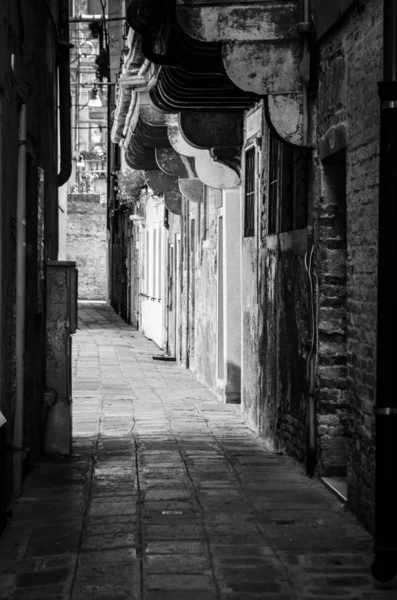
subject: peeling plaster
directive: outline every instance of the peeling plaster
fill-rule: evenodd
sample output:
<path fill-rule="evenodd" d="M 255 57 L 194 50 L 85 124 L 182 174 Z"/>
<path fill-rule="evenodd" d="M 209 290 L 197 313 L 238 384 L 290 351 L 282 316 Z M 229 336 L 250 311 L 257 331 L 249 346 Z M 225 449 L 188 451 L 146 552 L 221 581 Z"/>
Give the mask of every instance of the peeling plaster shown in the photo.
<path fill-rule="evenodd" d="M 301 91 L 301 80 L 299 72 L 299 66 L 301 59 L 301 50 L 299 42 L 285 43 L 255 42 L 230 42 L 223 45 L 223 62 L 228 76 L 240 89 L 262 95 L 295 93 Z"/>
<path fill-rule="evenodd" d="M 224 6 L 177 7 L 177 17 L 180 24 L 187 34 L 198 40 L 207 42 L 228 41 L 253 41 L 291 39 L 298 38 L 297 25 L 300 20 L 300 3 L 296 1 L 290 2 L 268 2 L 260 4 L 245 4 Z"/>
<path fill-rule="evenodd" d="M 236 173 L 230 168 L 220 163 L 213 160 L 207 151 L 207 155 L 197 156 L 195 161 L 197 173 L 200 180 L 205 184 L 216 189 L 225 189 L 237 187 L 240 183 L 240 179 Z"/>
<path fill-rule="evenodd" d="M 196 203 L 202 203 L 204 199 L 204 185 L 200 179 L 196 178 L 187 179 L 179 178 L 179 188 L 182 194 L 190 201 Z"/>
<path fill-rule="evenodd" d="M 267 100 L 268 118 L 270 119 L 270 123 L 281 138 L 290 143 L 297 145 L 302 145 L 303 139 L 303 100 L 301 94 L 289 95 L 268 95 Z"/>

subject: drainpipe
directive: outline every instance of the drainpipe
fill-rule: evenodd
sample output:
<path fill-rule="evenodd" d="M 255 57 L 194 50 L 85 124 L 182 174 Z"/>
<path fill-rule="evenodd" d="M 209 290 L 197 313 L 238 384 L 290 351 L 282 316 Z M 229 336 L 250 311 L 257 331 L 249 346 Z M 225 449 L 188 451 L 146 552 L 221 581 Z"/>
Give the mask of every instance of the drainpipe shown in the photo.
<path fill-rule="evenodd" d="M 59 61 L 58 69 L 59 89 L 59 122 L 60 144 L 60 170 L 57 177 L 57 185 L 59 187 L 66 183 L 70 177 L 72 169 L 71 125 L 71 102 L 70 79 L 70 49 L 72 46 L 69 42 L 68 3 L 63 0 L 59 0 L 59 8 L 60 14 L 59 25 L 59 29 L 62 39 L 58 41 Z"/>
<path fill-rule="evenodd" d="M 17 497 L 21 494 L 22 482 L 23 442 L 24 396 L 24 357 L 25 335 L 25 295 L 26 285 L 25 281 L 26 271 L 26 105 L 23 104 L 20 109 L 19 124 L 18 151 L 17 224 L 16 288 L 16 330 L 15 334 L 16 340 L 16 402 L 14 418 L 13 463 L 13 487 L 14 493 Z"/>
<path fill-rule="evenodd" d="M 395 355 L 396 321 L 395 299 L 390 287 L 390 277 L 397 259 L 396 252 L 395 232 L 397 193 L 397 3 L 393 0 L 384 0 L 383 29 L 384 40 L 383 57 L 383 80 L 378 84 L 380 100 L 380 148 L 378 246 L 378 307 L 377 330 L 377 377 L 375 415 L 376 419 L 375 496 L 374 560 L 371 569 L 377 587 L 394 587 L 397 583 L 397 488 L 395 484 L 395 474 L 397 455 L 397 397 L 395 393 Z"/>

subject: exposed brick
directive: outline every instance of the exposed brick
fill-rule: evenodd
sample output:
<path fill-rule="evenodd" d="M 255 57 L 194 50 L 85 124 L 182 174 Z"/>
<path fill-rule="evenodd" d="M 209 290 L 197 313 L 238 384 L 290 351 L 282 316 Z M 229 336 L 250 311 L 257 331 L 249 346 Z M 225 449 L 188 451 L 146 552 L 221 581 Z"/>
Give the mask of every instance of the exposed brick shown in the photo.
<path fill-rule="evenodd" d="M 79 273 L 78 288 L 79 299 L 102 300 L 107 300 L 107 269 L 106 204 L 101 204 L 99 194 L 68 194 L 68 205 L 67 210 L 68 214 L 67 229 L 67 259 L 76 261 L 76 265 Z"/>
<path fill-rule="evenodd" d="M 372 411 L 375 383 L 377 231 L 379 108 L 377 83 L 381 78 L 382 46 L 382 1 L 370 0 L 353 10 L 320 41 L 320 66 L 317 133 L 320 138 L 343 118 L 348 125 L 348 146 L 346 152 L 346 204 L 347 212 L 346 301 L 343 307 L 345 294 L 336 291 L 343 281 L 335 277 L 338 268 L 344 261 L 339 236 L 335 235 L 336 203 L 331 192 L 327 197 L 325 180 L 317 212 L 318 220 L 319 251 L 316 257 L 320 283 L 320 368 L 319 372 L 320 388 L 318 396 L 319 403 L 348 401 L 353 410 L 348 419 L 341 415 L 343 422 L 348 424 L 349 451 L 347 456 L 349 491 L 349 503 L 369 527 L 372 521 L 374 452 L 372 434 L 373 422 Z M 347 369 L 345 386 L 341 385 L 341 376 L 330 363 L 332 351 L 340 357 L 340 342 L 331 337 L 345 327 Z M 331 306 L 345 314 L 331 313 Z"/>

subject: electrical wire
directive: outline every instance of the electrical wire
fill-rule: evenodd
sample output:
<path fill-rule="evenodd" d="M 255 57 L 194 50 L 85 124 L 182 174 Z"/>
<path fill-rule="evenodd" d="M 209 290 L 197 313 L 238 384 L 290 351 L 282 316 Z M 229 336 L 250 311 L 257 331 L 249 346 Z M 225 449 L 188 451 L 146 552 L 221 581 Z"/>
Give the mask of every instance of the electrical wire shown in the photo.
<path fill-rule="evenodd" d="M 313 277 L 312 276 L 312 266 L 314 250 L 314 246 L 312 246 L 308 262 L 307 257 L 307 252 L 305 253 L 304 262 L 305 269 L 308 275 L 310 286 L 311 300 L 310 304 L 312 328 L 312 332 L 311 347 L 308 356 L 306 374 L 309 378 L 309 372 L 312 355 L 315 349 L 315 361 L 314 368 L 316 372 L 318 357 L 318 333 L 317 329 L 318 303 L 318 278 L 317 274 L 313 272 Z M 315 284 L 312 279 L 315 278 Z"/>

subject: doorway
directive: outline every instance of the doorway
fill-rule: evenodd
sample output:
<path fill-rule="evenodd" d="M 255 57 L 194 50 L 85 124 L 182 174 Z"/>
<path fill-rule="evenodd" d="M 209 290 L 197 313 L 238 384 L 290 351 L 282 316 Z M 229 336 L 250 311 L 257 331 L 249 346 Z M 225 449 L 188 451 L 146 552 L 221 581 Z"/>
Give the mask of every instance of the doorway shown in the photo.
<path fill-rule="evenodd" d="M 346 152 L 341 151 L 323 160 L 322 167 L 322 177 L 323 191 L 320 203 L 319 222 L 319 245 L 317 253 L 319 284 L 318 338 L 319 342 L 318 365 L 318 379 L 319 385 L 317 403 L 317 421 L 321 427 L 319 434 L 319 458 L 322 475 L 334 486 L 346 492 L 348 424 L 349 403 L 347 385 L 347 240 L 346 185 Z"/>

